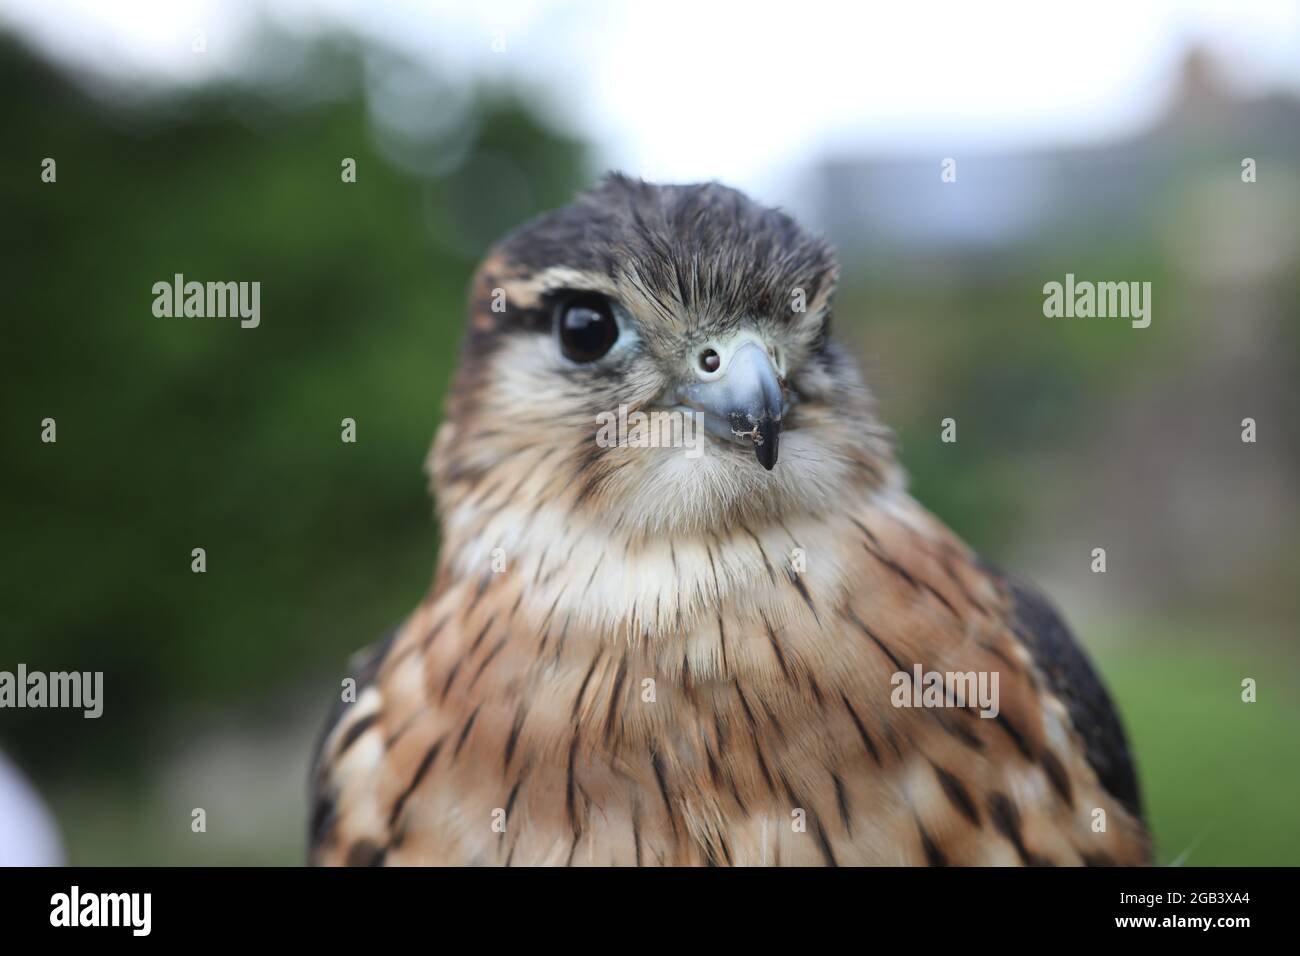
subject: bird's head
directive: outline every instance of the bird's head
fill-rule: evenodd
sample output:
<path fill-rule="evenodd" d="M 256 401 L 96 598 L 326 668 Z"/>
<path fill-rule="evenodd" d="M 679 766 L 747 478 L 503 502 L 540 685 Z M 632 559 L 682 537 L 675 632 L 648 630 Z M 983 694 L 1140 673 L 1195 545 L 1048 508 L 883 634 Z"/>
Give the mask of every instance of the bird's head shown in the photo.
<path fill-rule="evenodd" d="M 830 248 L 786 215 L 719 184 L 658 186 L 613 174 L 568 206 L 533 220 L 502 240 L 483 263 L 473 284 L 468 337 L 433 461 L 434 484 L 443 508 L 474 499 L 484 482 L 530 496 L 603 515 L 635 533 L 694 532 L 798 512 L 820 512 L 884 480 L 891 464 L 888 435 L 877 423 L 859 372 L 829 333 L 838 266 Z"/>

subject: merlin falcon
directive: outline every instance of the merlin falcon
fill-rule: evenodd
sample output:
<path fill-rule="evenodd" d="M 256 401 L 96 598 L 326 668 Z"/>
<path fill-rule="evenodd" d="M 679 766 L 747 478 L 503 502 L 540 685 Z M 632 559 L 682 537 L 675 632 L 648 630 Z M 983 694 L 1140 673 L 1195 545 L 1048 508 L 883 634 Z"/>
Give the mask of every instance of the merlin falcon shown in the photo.
<path fill-rule="evenodd" d="M 336 705 L 313 765 L 310 859 L 320 865 L 1145 865 L 1153 856 L 1123 727 L 1102 683 L 1056 610 L 1029 586 L 992 568 L 913 498 L 864 376 L 830 329 L 838 266 L 830 247 L 786 215 L 719 184 L 656 185 L 613 174 L 568 206 L 537 218 L 501 240 L 475 274 L 460 365 L 427 463 L 442 533 L 438 566 L 428 593 L 394 632 L 353 661 L 354 695 Z M 680 414 L 703 424 L 702 455 L 660 443 L 597 441 L 600 418 L 620 410 Z M 983 708 L 945 683 L 920 706 L 898 706 L 919 673 L 993 679 L 997 706 Z"/>

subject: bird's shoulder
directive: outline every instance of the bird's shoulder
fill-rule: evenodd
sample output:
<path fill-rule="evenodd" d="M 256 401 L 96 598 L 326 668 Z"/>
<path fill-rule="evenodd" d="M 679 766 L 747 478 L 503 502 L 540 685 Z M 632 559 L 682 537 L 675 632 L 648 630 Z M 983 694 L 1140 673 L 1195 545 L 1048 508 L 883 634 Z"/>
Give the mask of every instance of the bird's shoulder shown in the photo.
<path fill-rule="evenodd" d="M 1029 583 L 1000 571 L 984 560 L 985 567 L 1003 582 L 1011 598 L 1011 628 L 1028 651 L 1050 690 L 1065 706 L 1075 731 L 1083 741 L 1087 760 L 1104 788 L 1138 819 L 1142 819 L 1142 804 L 1135 766 L 1118 712 L 1105 686 L 1078 640 L 1053 603 L 1039 590 Z"/>

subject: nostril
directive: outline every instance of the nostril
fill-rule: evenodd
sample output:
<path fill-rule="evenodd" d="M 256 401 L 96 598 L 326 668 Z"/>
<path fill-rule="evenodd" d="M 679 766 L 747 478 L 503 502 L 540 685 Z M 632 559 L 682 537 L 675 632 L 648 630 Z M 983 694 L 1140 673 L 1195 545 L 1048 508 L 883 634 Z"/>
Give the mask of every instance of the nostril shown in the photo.
<path fill-rule="evenodd" d="M 710 373 L 715 372 L 720 368 L 721 360 L 719 354 L 713 348 L 706 348 L 700 355 L 700 368 L 706 372 Z"/>

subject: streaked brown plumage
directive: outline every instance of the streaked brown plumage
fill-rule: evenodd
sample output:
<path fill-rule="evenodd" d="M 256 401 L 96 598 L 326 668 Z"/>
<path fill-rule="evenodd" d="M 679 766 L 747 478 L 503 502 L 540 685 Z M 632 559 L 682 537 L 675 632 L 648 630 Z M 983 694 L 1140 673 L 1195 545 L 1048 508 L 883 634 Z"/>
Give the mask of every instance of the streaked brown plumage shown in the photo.
<path fill-rule="evenodd" d="M 1124 736 L 1104 691 L 1059 619 L 1041 599 L 993 571 L 911 497 L 859 374 L 828 333 L 836 266 L 829 250 L 786 217 L 721 186 L 658 187 L 613 176 L 573 205 L 527 225 L 494 249 L 475 279 L 464 358 L 429 462 L 444 534 L 437 575 L 428 597 L 355 671 L 360 696 L 337 711 L 317 759 L 311 857 L 318 864 L 1134 864 L 1151 858 Z M 744 342 L 764 347 L 784 400 L 750 439 L 709 438 L 704 456 L 688 460 L 679 448 L 600 447 L 595 415 L 620 405 L 647 409 L 688 387 L 694 356 L 717 343 L 738 382 Z M 999 716 L 983 719 L 973 709 L 893 707 L 892 677 L 920 663 L 925 671 L 998 673 Z M 599 293 L 618 305 L 619 345 L 590 364 L 565 360 L 550 324 L 573 292 Z M 764 434 L 776 467 L 762 467 Z"/>

